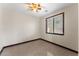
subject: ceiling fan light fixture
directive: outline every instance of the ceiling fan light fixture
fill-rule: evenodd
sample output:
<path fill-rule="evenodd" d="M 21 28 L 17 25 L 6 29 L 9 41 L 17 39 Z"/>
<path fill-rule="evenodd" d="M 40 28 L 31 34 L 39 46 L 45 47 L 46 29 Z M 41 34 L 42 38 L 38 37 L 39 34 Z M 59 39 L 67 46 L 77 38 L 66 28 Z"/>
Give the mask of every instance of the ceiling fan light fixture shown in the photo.
<path fill-rule="evenodd" d="M 38 3 L 27 3 L 28 6 L 32 11 L 37 12 L 41 10 L 42 8 L 40 4 Z"/>

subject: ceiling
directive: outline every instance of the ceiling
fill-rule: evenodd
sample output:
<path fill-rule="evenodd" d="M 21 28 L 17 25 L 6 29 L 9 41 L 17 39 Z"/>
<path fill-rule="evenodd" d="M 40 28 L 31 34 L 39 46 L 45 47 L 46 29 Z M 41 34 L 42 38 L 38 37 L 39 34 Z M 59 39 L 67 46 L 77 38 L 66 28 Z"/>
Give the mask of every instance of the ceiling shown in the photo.
<path fill-rule="evenodd" d="M 19 7 L 18 7 L 20 11 L 25 12 L 23 13 L 28 13 L 35 16 L 40 17 L 44 16 L 48 14 L 50 14 L 50 13 L 63 8 L 72 4 L 73 3 L 40 3 L 42 7 L 42 10 L 38 12 L 34 12 L 30 10 L 26 7 L 26 4 L 18 4 Z"/>
<path fill-rule="evenodd" d="M 17 3 L 15 4 L 11 4 L 15 6 L 16 6 L 15 9 L 17 11 L 21 13 L 33 15 L 37 17 L 42 17 L 47 15 L 57 10 L 61 9 L 65 7 L 73 4 L 74 3 L 40 3 L 42 7 L 42 10 L 38 12 L 34 12 L 28 9 L 25 3 Z M 8 5 L 11 6 L 10 4 Z M 11 7 L 11 8 L 12 8 L 13 7 Z"/>

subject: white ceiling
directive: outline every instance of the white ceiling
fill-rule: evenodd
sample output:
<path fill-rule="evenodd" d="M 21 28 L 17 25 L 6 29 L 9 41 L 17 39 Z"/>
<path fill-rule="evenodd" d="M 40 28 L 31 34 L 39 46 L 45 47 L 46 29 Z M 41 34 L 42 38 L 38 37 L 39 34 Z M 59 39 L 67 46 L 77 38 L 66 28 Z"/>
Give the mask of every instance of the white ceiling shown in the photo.
<path fill-rule="evenodd" d="M 44 15 L 50 14 L 50 13 L 63 8 L 72 4 L 73 3 L 41 3 L 42 9 L 42 10 L 38 12 L 34 12 L 30 10 L 26 7 L 26 4 L 18 4 L 18 6 L 17 6 L 19 10 L 23 12 L 24 13 L 28 13 L 38 17 L 46 16 Z M 47 12 L 44 11 L 47 10 Z"/>
<path fill-rule="evenodd" d="M 37 17 L 42 17 L 48 15 L 46 14 L 50 14 L 50 13 L 63 8 L 67 6 L 74 4 L 72 3 L 40 3 L 42 7 L 42 10 L 38 12 L 34 12 L 30 10 L 26 7 L 26 4 L 22 3 L 15 3 L 17 4 L 12 4 L 14 7 L 15 5 L 15 10 L 21 13 L 33 15 Z M 9 6 L 11 6 L 11 5 L 10 3 Z M 47 10 L 47 12 L 44 11 Z M 11 7 L 11 8 L 12 8 L 13 7 Z"/>

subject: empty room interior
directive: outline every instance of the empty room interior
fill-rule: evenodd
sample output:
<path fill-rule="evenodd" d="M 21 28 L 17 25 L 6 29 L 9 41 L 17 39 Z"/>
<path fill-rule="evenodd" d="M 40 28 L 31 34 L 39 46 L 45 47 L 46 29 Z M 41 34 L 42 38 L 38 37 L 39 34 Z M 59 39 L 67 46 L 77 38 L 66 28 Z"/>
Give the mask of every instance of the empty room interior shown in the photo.
<path fill-rule="evenodd" d="M 0 56 L 78 56 L 78 32 L 79 34 L 78 29 L 78 3 L 0 3 Z"/>

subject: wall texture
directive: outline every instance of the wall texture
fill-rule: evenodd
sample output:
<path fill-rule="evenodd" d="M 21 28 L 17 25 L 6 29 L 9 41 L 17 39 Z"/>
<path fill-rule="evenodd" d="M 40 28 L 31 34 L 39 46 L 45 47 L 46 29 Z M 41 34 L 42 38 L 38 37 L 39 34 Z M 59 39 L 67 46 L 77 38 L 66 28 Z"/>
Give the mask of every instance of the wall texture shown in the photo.
<path fill-rule="evenodd" d="M 48 15 L 43 18 L 41 18 L 41 25 L 42 23 L 41 28 L 42 28 L 41 31 L 42 38 L 47 40 L 58 44 L 72 49 L 78 51 L 78 5 L 76 4 L 71 5 L 73 6 L 69 6 L 60 10 L 54 12 Z M 51 34 L 47 34 L 45 33 L 46 31 L 45 32 L 46 28 L 45 25 L 46 27 L 45 23 L 46 25 L 45 20 L 45 18 L 50 16 L 53 15 L 54 15 L 59 13 L 64 12 L 65 17 L 64 22 L 65 22 L 64 25 L 65 28 L 64 29 L 65 33 L 64 31 L 64 36 Z"/>
<path fill-rule="evenodd" d="M 40 38 L 40 34 L 39 31 L 40 33 L 39 29 L 40 25 L 39 27 L 40 24 L 38 23 L 40 23 L 38 18 L 37 18 L 26 13 L 27 14 L 21 13 L 17 11 L 16 11 L 15 7 L 16 8 L 13 4 L 0 4 L 0 49 L 4 46 L 11 45 L 12 44 L 16 44 L 17 43 L 26 41 L 31 40 L 38 38 Z"/>

